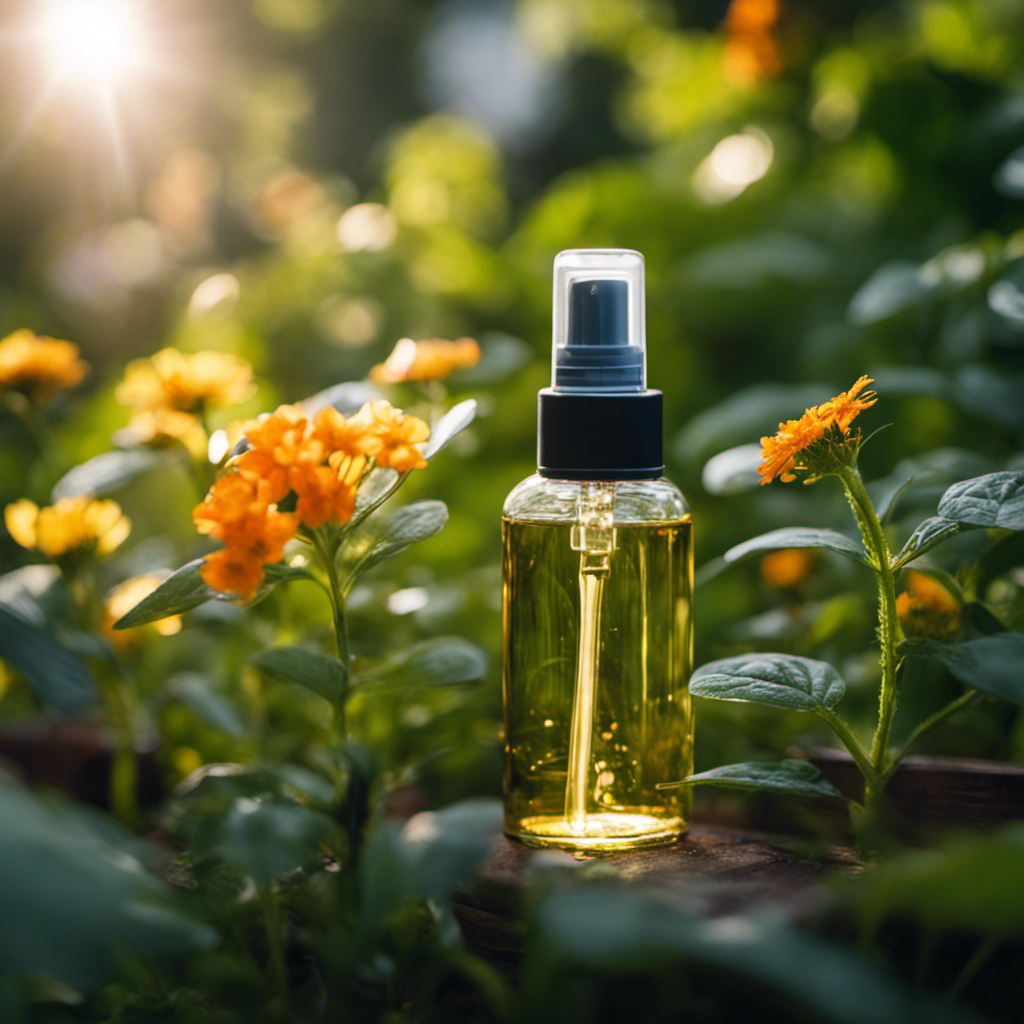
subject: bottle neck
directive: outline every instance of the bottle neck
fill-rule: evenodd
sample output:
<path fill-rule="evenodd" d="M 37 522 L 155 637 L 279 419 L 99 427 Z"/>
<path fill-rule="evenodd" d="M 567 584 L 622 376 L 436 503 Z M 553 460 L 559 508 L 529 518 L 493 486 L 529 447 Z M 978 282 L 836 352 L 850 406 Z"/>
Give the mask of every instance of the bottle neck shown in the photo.
<path fill-rule="evenodd" d="M 638 480 L 659 478 L 664 472 L 662 433 L 662 392 L 654 390 L 609 394 L 577 394 L 545 389 L 538 394 L 538 474 L 548 478 L 572 480 Z"/>

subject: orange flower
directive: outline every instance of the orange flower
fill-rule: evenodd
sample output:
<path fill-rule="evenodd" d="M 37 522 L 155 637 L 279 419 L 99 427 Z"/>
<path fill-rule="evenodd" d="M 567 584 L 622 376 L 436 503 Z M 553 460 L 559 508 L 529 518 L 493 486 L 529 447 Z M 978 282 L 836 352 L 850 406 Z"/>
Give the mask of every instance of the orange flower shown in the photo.
<path fill-rule="evenodd" d="M 164 445 L 170 442 L 177 442 L 183 445 L 195 459 L 205 458 L 208 444 L 208 438 L 205 430 L 197 418 L 190 413 L 169 408 L 140 409 L 132 415 L 129 428 L 135 440 L 141 443 L 150 443 L 156 445 Z"/>
<path fill-rule="evenodd" d="M 228 353 L 209 351 L 188 354 L 167 347 L 150 358 L 133 361 L 127 366 L 124 378 L 116 391 L 117 400 L 122 404 L 150 410 L 165 408 L 188 412 L 198 410 L 203 404 L 232 405 L 248 399 L 255 391 L 251 366 L 247 361 Z"/>
<path fill-rule="evenodd" d="M 389 467 L 400 472 L 423 468 L 427 465 L 420 449 L 415 446 L 429 439 L 430 430 L 426 423 L 395 408 L 385 401 L 369 403 L 361 409 L 357 418 L 368 420 L 368 432 L 372 440 L 367 447 L 367 454 L 371 455 L 379 466 Z"/>
<path fill-rule="evenodd" d="M 908 570 L 905 577 L 906 590 L 897 597 L 896 609 L 901 627 L 906 636 L 926 637 L 948 641 L 958 630 L 961 623 L 961 607 L 955 596 L 941 584 L 923 573 Z"/>
<path fill-rule="evenodd" d="M 346 418 L 333 407 L 329 406 L 320 410 L 314 418 L 314 434 L 330 454 L 346 457 L 364 455 L 374 439 L 367 432 L 369 418 L 363 415 L 363 409 L 354 417 Z"/>
<path fill-rule="evenodd" d="M 0 390 L 11 388 L 23 389 L 34 401 L 44 402 L 58 392 L 76 386 L 84 377 L 89 365 L 80 359 L 78 347 L 70 342 L 37 335 L 30 330 L 22 329 L 7 336 L 0 343 Z"/>
<path fill-rule="evenodd" d="M 105 613 L 102 630 L 107 639 L 114 645 L 120 647 L 128 646 L 138 635 L 138 629 L 112 630 L 113 624 L 125 615 L 158 586 L 161 580 L 157 575 L 143 575 L 126 580 L 111 590 L 105 599 Z M 161 635 L 169 636 L 179 632 L 182 627 L 181 615 L 175 615 L 149 623 Z"/>
<path fill-rule="evenodd" d="M 429 339 L 420 341 L 404 338 L 399 341 L 385 362 L 374 366 L 370 372 L 370 379 L 373 383 L 382 384 L 445 378 L 457 369 L 471 367 L 479 361 L 481 353 L 479 345 L 474 339 L 464 337 L 454 341 L 442 339 Z"/>
<path fill-rule="evenodd" d="M 838 425 L 843 434 L 848 434 L 852 420 L 862 411 L 874 405 L 877 400 L 877 393 L 869 391 L 859 397 L 859 393 L 873 380 L 865 375 L 857 380 L 852 388 L 818 407 L 818 413 L 826 427 L 834 423 Z"/>
<path fill-rule="evenodd" d="M 777 551 L 764 556 L 760 564 L 761 577 L 767 585 L 780 589 L 793 588 L 803 581 L 810 572 L 814 564 L 814 556 L 805 549 L 790 548 Z"/>
<path fill-rule="evenodd" d="M 214 590 L 233 593 L 246 600 L 254 596 L 264 576 L 263 562 L 246 551 L 231 547 L 227 547 L 207 555 L 200 571 L 203 580 Z"/>
<path fill-rule="evenodd" d="M 108 554 L 117 548 L 128 536 L 132 526 L 118 504 L 111 500 L 95 500 L 87 496 L 62 497 L 52 506 L 40 508 L 26 498 L 6 506 L 4 517 L 9 534 L 22 547 L 38 550 L 52 559 L 76 552 L 96 551 L 100 554 Z"/>
<path fill-rule="evenodd" d="M 780 423 L 778 432 L 774 436 L 761 438 L 762 462 L 758 469 L 763 486 L 777 477 L 783 482 L 790 482 L 796 479 L 795 470 L 807 468 L 796 461 L 797 454 L 823 438 L 835 426 L 843 436 L 849 435 L 851 423 L 859 413 L 873 405 L 878 400 L 875 392 L 860 393 L 873 379 L 862 375 L 853 387 L 819 406 L 808 408 L 800 419 Z"/>
<path fill-rule="evenodd" d="M 780 0 L 732 0 L 725 23 L 728 36 L 723 53 L 723 64 L 726 74 L 734 80 L 746 84 L 778 74 L 784 67 L 778 44 L 773 34 L 781 13 Z"/>

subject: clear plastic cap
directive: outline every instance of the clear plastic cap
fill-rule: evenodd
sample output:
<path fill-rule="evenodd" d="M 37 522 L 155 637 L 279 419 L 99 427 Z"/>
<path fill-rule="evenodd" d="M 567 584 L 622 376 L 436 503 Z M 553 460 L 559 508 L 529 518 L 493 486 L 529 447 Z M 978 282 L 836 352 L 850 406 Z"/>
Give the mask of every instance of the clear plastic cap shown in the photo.
<path fill-rule="evenodd" d="M 554 261 L 552 388 L 556 391 L 570 393 L 617 393 L 641 391 L 646 389 L 644 259 L 638 251 L 623 249 L 578 249 L 559 252 Z"/>

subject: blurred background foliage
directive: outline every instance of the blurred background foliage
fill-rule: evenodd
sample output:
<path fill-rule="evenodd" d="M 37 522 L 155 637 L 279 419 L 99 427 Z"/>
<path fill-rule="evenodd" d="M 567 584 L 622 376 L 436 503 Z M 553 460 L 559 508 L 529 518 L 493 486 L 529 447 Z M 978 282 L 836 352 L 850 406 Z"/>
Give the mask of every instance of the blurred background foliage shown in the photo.
<path fill-rule="evenodd" d="M 432 389 L 404 383 L 383 388 L 393 403 L 429 418 L 440 400 L 478 399 L 479 418 L 403 493 L 444 499 L 451 515 L 445 531 L 361 582 L 349 600 L 356 656 L 446 633 L 468 637 L 491 655 L 483 687 L 353 699 L 353 720 L 397 778 L 414 778 L 431 804 L 500 791 L 500 507 L 507 491 L 534 468 L 535 392 L 549 382 L 550 261 L 561 248 L 625 245 L 647 257 L 649 384 L 666 392 L 666 469 L 692 503 L 698 536 L 697 661 L 757 648 L 811 654 L 840 666 L 867 724 L 874 711 L 873 601 L 857 569 L 831 555 L 723 567 L 719 556 L 749 535 L 792 524 L 847 527 L 838 487 L 757 486 L 750 447 L 780 421 L 872 374 L 880 397 L 864 428 L 888 427 L 865 448 L 860 467 L 879 502 L 913 476 L 888 519 L 898 548 L 954 480 L 1024 464 L 1024 9 L 1010 0 L 867 2 L 616 0 L 174 0 L 136 5 L 137 22 L 114 51 L 101 36 L 55 31 L 46 0 L 3 0 L 0 163 L 0 337 L 24 327 L 78 343 L 92 370 L 80 389 L 55 401 L 42 425 L 7 409 L 0 419 L 0 504 L 27 497 L 43 505 L 68 469 L 112 449 L 129 416 L 113 395 L 127 361 L 167 347 L 235 353 L 254 365 L 260 390 L 242 407 L 212 413 L 214 426 L 365 377 L 403 337 L 479 338 L 483 360 Z M 139 636 L 128 669 L 160 744 L 154 755 L 166 787 L 208 761 L 314 761 L 323 711 L 315 697 L 263 688 L 246 661 L 254 649 L 328 635 L 318 596 L 293 584 L 287 603 L 275 592 L 248 615 L 219 602 L 190 613 L 177 636 Z M 180 461 L 103 486 L 134 522 L 130 539 L 99 568 L 101 591 L 139 572 L 172 569 L 203 552 L 188 515 L 200 495 Z M 813 747 L 826 738 L 800 716 L 705 701 L 698 712 L 697 768 Z M 992 538 L 980 530 L 943 546 L 934 567 L 971 584 L 973 597 L 1013 630 L 1024 626 L 1024 553 L 1020 545 L 986 556 Z M 1014 759 L 1024 757 L 1024 726 L 1011 708 L 981 701 L 934 741 L 943 752 Z M 947 702 L 957 689 L 941 671 L 921 669 L 902 695 L 915 720 Z M 0 718 L 18 721 L 41 706 L 13 669 L 0 676 Z M 4 536 L 0 564 L 15 571 L 33 559 Z"/>

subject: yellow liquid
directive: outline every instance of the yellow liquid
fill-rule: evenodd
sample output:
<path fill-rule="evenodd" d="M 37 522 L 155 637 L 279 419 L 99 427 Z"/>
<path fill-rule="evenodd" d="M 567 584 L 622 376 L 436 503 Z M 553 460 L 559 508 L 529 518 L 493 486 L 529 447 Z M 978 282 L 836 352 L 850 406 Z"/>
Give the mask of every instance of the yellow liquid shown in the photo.
<path fill-rule="evenodd" d="M 585 601 L 585 607 L 598 606 L 595 639 L 581 642 L 581 552 L 572 545 L 572 526 L 504 519 L 504 605 L 505 833 L 531 845 L 552 845 L 577 850 L 612 851 L 671 842 L 687 832 L 690 809 L 689 790 L 657 790 L 657 783 L 679 780 L 692 772 L 692 707 L 687 686 L 692 666 L 692 620 L 693 556 L 691 519 L 616 526 L 616 542 L 600 585 L 600 601 Z M 570 747 L 578 754 L 581 742 L 571 743 L 580 658 L 589 659 L 596 652 L 594 679 L 582 672 L 594 713 L 585 742 L 590 764 L 570 767 Z"/>

